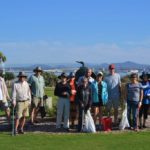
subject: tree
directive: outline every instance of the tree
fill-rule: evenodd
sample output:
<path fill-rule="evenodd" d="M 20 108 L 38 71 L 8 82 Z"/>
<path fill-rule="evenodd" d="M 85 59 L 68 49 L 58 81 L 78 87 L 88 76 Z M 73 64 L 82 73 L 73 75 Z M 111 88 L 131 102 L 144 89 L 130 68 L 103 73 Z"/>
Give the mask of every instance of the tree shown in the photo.
<path fill-rule="evenodd" d="M 0 63 L 2 63 L 6 62 L 7 59 L 5 55 L 1 52 L 0 53 Z"/>
<path fill-rule="evenodd" d="M 15 79 L 15 77 L 14 73 L 10 72 L 6 72 L 4 78 L 5 76 L 5 80 L 8 81 Z"/>
<path fill-rule="evenodd" d="M 56 84 L 58 79 L 56 75 L 53 73 L 44 72 L 43 74 L 45 81 L 45 85 L 47 86 L 54 87 Z"/>

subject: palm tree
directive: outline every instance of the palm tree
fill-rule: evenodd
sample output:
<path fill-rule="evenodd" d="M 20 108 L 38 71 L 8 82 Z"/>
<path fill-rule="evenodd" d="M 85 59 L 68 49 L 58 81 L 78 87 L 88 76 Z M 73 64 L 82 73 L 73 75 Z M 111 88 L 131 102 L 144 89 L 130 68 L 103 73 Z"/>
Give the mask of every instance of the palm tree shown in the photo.
<path fill-rule="evenodd" d="M 5 60 L 7 60 L 5 55 L 1 52 L 0 53 L 0 63 L 3 63 L 7 61 Z"/>

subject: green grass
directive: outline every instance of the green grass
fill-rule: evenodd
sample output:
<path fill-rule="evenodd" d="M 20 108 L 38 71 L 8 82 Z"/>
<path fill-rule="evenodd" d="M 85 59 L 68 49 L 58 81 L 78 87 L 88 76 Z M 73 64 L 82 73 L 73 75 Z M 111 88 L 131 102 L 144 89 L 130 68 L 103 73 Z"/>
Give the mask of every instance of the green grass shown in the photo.
<path fill-rule="evenodd" d="M 6 115 L 5 114 L 5 112 L 1 110 L 0 111 L 0 116 Z"/>
<path fill-rule="evenodd" d="M 50 87 L 46 87 L 45 90 L 45 94 L 49 96 L 50 97 L 52 97 L 53 103 L 55 105 L 57 101 L 57 97 L 55 96 L 54 95 L 54 88 Z"/>
<path fill-rule="evenodd" d="M 139 133 L 124 133 L 110 134 L 112 133 L 106 134 L 105 133 L 99 134 L 65 134 L 61 135 L 49 134 L 42 134 L 44 133 L 38 134 L 29 134 L 13 137 L 5 133 L 1 133 L 0 136 L 0 149 L 11 150 L 31 150 L 29 149 L 36 150 L 87 150 L 137 150 L 149 150 L 150 146 L 150 141 L 149 143 L 150 137 L 150 132 L 141 132 Z"/>

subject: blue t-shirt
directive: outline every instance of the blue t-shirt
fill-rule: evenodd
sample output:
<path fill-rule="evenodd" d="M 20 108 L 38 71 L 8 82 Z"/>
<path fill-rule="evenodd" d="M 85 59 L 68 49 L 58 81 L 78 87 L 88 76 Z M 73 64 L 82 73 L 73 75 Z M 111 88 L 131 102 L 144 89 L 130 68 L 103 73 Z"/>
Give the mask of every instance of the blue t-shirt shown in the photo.
<path fill-rule="evenodd" d="M 120 96 L 120 86 L 121 82 L 120 75 L 117 73 L 113 74 L 115 75 L 110 75 L 106 76 L 105 81 L 107 84 L 108 90 L 108 94 L 109 100 L 119 100 Z"/>
<path fill-rule="evenodd" d="M 145 81 L 141 82 L 143 90 L 143 99 L 142 103 L 145 104 L 150 104 L 150 81 L 144 82 Z"/>
<path fill-rule="evenodd" d="M 142 84 L 141 83 L 137 83 L 133 84 L 134 83 L 129 83 L 125 86 L 127 86 L 127 101 L 131 101 L 138 102 L 140 101 L 140 95 L 142 89 L 143 91 Z"/>

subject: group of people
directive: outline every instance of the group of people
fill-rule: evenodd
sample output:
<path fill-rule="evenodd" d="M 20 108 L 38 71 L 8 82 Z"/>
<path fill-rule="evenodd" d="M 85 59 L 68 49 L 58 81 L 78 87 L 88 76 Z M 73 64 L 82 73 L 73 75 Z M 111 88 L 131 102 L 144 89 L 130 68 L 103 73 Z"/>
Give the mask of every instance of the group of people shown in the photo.
<path fill-rule="evenodd" d="M 77 128 L 80 133 L 83 129 L 85 116 L 88 111 L 93 112 L 93 119 L 96 127 L 98 122 L 98 129 L 102 129 L 103 106 L 105 109 L 108 117 L 111 117 L 112 107 L 113 107 L 114 118 L 113 123 L 114 126 L 119 126 L 118 111 L 119 107 L 121 103 L 121 97 L 124 101 L 124 103 L 127 103 L 127 119 L 129 123 L 131 129 L 137 131 L 141 128 L 146 128 L 146 121 L 150 105 L 150 84 L 149 77 L 150 79 L 150 74 L 144 72 L 140 77 L 140 81 L 137 74 L 133 72 L 130 76 L 130 82 L 126 84 L 124 90 L 122 89 L 121 84 L 121 79 L 119 74 L 115 72 L 115 64 L 110 64 L 108 70 L 109 68 L 109 74 L 104 77 L 103 72 L 99 72 L 94 75 L 91 69 L 87 69 L 86 73 L 77 80 L 76 79 L 74 74 L 72 72 L 69 76 L 65 73 L 63 73 L 59 76 L 60 80 L 57 84 L 55 88 L 54 94 L 59 97 L 57 105 L 57 115 L 56 126 L 57 130 L 62 130 L 69 131 L 70 125 L 70 121 L 72 126 L 74 126 L 76 118 L 78 118 L 78 124 Z M 62 119 L 64 120 L 62 125 Z"/>
<path fill-rule="evenodd" d="M 105 75 L 101 72 L 94 74 L 91 69 L 87 69 L 85 74 L 76 80 L 74 72 L 72 72 L 68 75 L 63 72 L 58 78 L 60 79 L 55 88 L 54 93 L 55 96 L 58 96 L 57 107 L 56 126 L 56 130 L 62 130 L 69 131 L 70 127 L 76 127 L 76 120 L 78 120 L 77 128 L 78 132 L 82 132 L 84 124 L 85 115 L 89 112 L 93 111 L 93 119 L 96 127 L 98 122 L 98 129 L 101 129 L 102 125 L 103 111 L 104 106 L 108 117 L 111 117 L 112 107 L 113 107 L 114 118 L 113 123 L 115 126 L 119 125 L 118 112 L 121 100 L 122 93 L 121 84 L 121 79 L 119 74 L 115 72 L 115 65 L 110 63 L 109 68 L 109 74 Z M 23 72 L 19 72 L 18 76 L 18 80 L 13 84 L 12 90 L 12 94 L 11 99 L 8 93 L 7 87 L 4 80 L 0 74 L 0 108 L 4 109 L 9 123 L 11 122 L 10 111 L 7 100 L 11 100 L 14 108 L 16 108 L 15 121 L 15 127 L 14 134 L 24 134 L 24 127 L 27 115 L 29 117 L 29 108 L 31 108 L 30 115 L 30 123 L 34 125 L 37 121 L 37 117 L 39 110 L 40 106 L 43 106 L 43 100 L 45 83 L 44 79 L 42 75 L 43 70 L 39 67 L 34 68 L 34 74 L 27 79 L 27 75 Z M 140 77 L 140 81 L 137 74 L 133 72 L 130 76 L 130 82 L 126 84 L 124 92 L 124 97 L 122 97 L 127 104 L 127 117 L 130 125 L 130 129 L 132 129 L 136 131 L 140 128 L 146 128 L 146 122 L 150 105 L 150 73 L 144 72 Z"/>
<path fill-rule="evenodd" d="M 27 79 L 27 75 L 23 71 L 18 73 L 18 80 L 14 82 L 12 88 L 12 92 L 11 97 L 9 96 L 7 87 L 6 86 L 4 79 L 2 77 L 2 73 L 1 71 L 0 84 L 0 106 L 5 110 L 9 123 L 11 124 L 10 110 L 8 102 L 10 101 L 12 103 L 13 111 L 15 108 L 15 122 L 14 133 L 15 135 L 20 134 L 24 134 L 24 126 L 26 121 L 26 117 L 28 117 L 30 111 L 30 123 L 33 124 L 37 122 L 36 118 L 39 111 L 40 106 L 44 105 L 43 104 L 43 100 L 45 83 L 44 79 L 42 75 L 43 69 L 42 71 L 41 67 L 37 67 L 33 70 L 34 72 L 35 73 L 28 78 L 30 79 Z M 32 109 L 29 111 L 30 107 Z"/>

